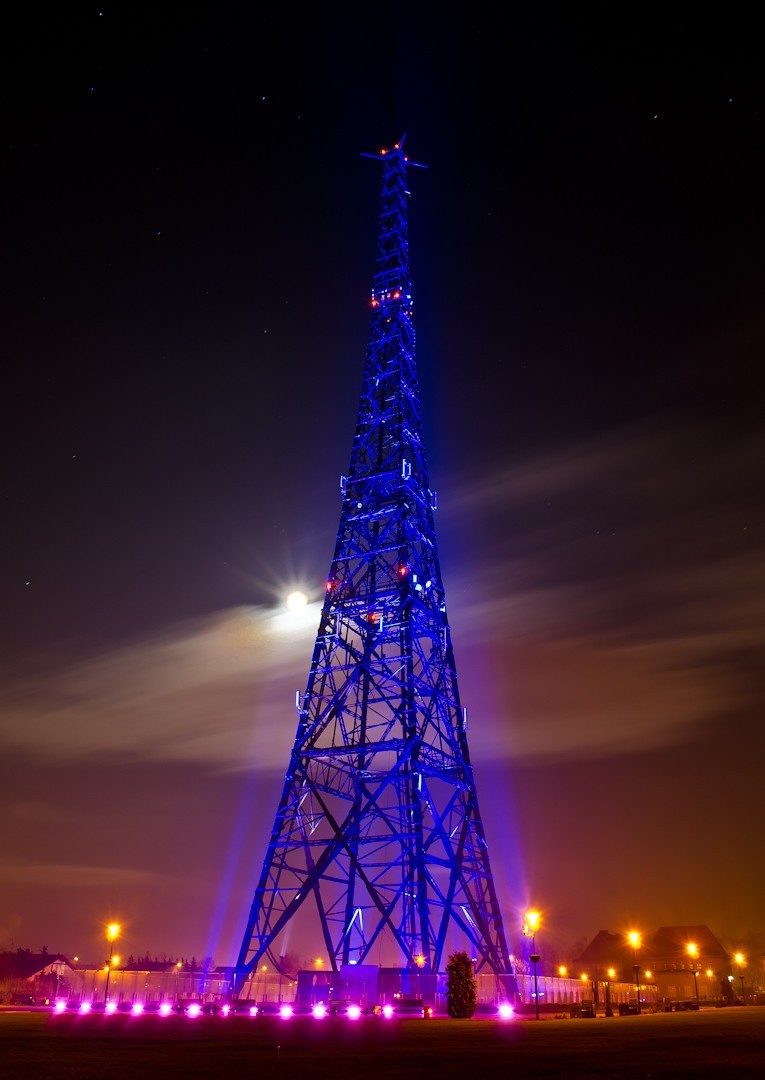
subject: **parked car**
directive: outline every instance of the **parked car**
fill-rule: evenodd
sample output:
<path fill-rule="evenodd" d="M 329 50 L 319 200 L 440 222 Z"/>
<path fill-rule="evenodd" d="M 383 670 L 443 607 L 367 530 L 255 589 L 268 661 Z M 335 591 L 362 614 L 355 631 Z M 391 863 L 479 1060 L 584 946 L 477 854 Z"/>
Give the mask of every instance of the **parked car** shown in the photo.
<path fill-rule="evenodd" d="M 231 1002 L 230 1012 L 236 1015 L 257 1015 L 260 1011 L 258 1004 L 254 999 L 238 999 Z M 254 1008 L 257 1012 L 253 1013 Z"/>
<path fill-rule="evenodd" d="M 334 1016 L 344 1016 L 348 1015 L 348 1010 L 354 1007 L 358 1008 L 363 1012 L 359 1002 L 348 999 L 338 999 L 330 1002 L 328 1006 L 328 1014 Z"/>
<path fill-rule="evenodd" d="M 423 999 L 417 997 L 401 998 L 392 1001 L 394 1017 L 408 1017 L 429 1018 L 432 1014 L 432 1010 L 430 1006 L 425 1006 Z"/>

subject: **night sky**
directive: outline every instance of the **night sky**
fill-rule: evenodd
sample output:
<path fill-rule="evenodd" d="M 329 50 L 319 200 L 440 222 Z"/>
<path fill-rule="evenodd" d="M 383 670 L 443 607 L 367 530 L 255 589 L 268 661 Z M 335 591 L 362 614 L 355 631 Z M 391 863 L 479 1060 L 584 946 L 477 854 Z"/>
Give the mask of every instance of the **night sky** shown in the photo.
<path fill-rule="evenodd" d="M 439 6 L 385 8 L 222 5 L 63 5 L 6 22 L 2 43 L 2 526 L 0 574 L 0 948 L 47 947 L 101 962 L 106 921 L 124 924 L 123 951 L 235 960 L 295 733 L 294 691 L 304 688 L 340 510 L 339 475 L 347 469 L 361 384 L 375 253 L 380 169 L 365 157 L 405 134 L 411 159 L 409 216 L 420 385 L 443 576 L 481 806 L 511 951 L 529 903 L 544 913 L 539 951 L 564 955 L 599 931 L 704 923 L 727 941 L 764 931 L 765 865 L 761 859 L 765 613 L 763 366 L 765 271 L 765 65 L 760 34 L 744 4 L 674 15 L 645 5 L 566 13 L 473 5 L 456 19 Z M 315 602 L 298 619 L 284 614 L 285 594 L 298 586 Z M 316 944 L 293 941 L 290 949 L 309 958 Z"/>

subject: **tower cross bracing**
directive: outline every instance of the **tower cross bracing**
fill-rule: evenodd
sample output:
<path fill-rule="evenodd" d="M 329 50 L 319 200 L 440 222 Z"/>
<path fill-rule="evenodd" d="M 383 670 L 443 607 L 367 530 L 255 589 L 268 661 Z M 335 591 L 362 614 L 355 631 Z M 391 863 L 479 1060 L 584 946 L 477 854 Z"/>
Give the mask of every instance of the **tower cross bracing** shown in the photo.
<path fill-rule="evenodd" d="M 407 160 L 402 139 L 391 151 L 372 156 L 382 164 L 381 206 L 365 368 L 349 467 L 342 479 L 340 521 L 305 692 L 298 699 L 298 723 L 286 777 L 236 965 L 235 985 L 239 988 L 265 955 L 276 965 L 287 926 L 304 906 L 310 906 L 331 967 L 375 962 L 383 947 L 402 966 L 439 972 L 452 949 L 469 949 L 477 972 L 495 972 L 513 993 L 514 982 L 474 781 L 434 527 L 436 496 L 429 483 L 417 380 L 407 221 Z"/>

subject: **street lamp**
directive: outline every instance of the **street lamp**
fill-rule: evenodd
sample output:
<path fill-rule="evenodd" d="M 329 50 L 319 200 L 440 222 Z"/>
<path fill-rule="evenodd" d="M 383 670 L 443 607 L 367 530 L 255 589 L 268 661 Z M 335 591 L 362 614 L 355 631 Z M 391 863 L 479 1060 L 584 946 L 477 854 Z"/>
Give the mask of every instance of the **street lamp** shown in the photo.
<path fill-rule="evenodd" d="M 694 980 L 695 1001 L 697 1010 L 699 1007 L 699 996 L 697 979 L 698 973 L 698 961 L 699 953 L 698 946 L 694 943 L 688 943 L 686 947 L 687 952 L 692 961 L 692 972 Z"/>
<path fill-rule="evenodd" d="M 581 1002 L 582 1008 L 582 1016 L 595 1016 L 596 988 L 596 980 L 587 973 L 584 972 L 579 976 L 582 983 L 582 998 Z M 593 996 L 589 999 L 585 998 L 584 993 L 584 987 L 589 983 L 590 994 Z M 591 1008 L 592 1012 L 587 1011 Z"/>
<path fill-rule="evenodd" d="M 113 955 L 114 943 L 119 935 L 121 928 L 119 924 L 114 923 L 107 925 L 107 937 L 110 942 L 110 948 L 109 957 L 107 961 L 107 969 L 105 991 L 104 1002 L 108 1002 L 108 991 Z"/>
<path fill-rule="evenodd" d="M 633 952 L 633 967 L 636 990 L 637 1004 L 637 1012 L 641 1014 L 640 989 L 640 969 L 637 957 L 637 950 L 640 948 L 642 941 L 640 932 L 635 931 L 630 931 L 627 936 L 628 940 Z"/>
<path fill-rule="evenodd" d="M 539 1008 L 538 985 L 537 966 L 540 960 L 540 955 L 536 953 L 535 938 L 536 931 L 539 927 L 541 918 L 540 913 L 535 911 L 530 911 L 526 913 L 525 920 L 523 927 L 523 935 L 531 937 L 532 943 L 532 951 L 529 958 L 533 965 L 534 977 L 535 1017 L 539 1021 Z"/>
<path fill-rule="evenodd" d="M 607 976 L 605 986 L 605 1007 L 606 1005 L 605 1014 L 606 1017 L 613 1017 L 613 1010 L 611 1004 L 611 994 L 610 990 L 611 986 L 611 981 L 616 977 L 616 970 L 612 967 L 607 968 Z"/>
<path fill-rule="evenodd" d="M 737 952 L 734 956 L 735 963 L 739 966 L 739 976 L 741 983 L 741 988 L 742 1004 L 745 1004 L 744 979 L 744 969 L 746 962 L 746 958 L 741 952 Z"/>

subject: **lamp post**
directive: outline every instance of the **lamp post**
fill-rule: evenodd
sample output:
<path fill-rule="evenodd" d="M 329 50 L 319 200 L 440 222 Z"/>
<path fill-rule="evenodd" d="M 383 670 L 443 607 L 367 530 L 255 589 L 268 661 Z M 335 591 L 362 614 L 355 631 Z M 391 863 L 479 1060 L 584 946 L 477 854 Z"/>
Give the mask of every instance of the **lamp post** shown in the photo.
<path fill-rule="evenodd" d="M 580 976 L 582 984 L 581 1013 L 582 1017 L 589 1017 L 594 1018 L 596 1015 L 596 978 L 591 978 L 588 973 L 583 972 Z M 584 998 L 584 987 L 589 984 L 591 998 Z"/>
<path fill-rule="evenodd" d="M 616 977 L 616 970 L 612 967 L 608 967 L 606 975 L 607 975 L 605 985 L 605 1017 L 613 1017 L 613 1010 L 611 1004 L 611 981 Z"/>
<path fill-rule="evenodd" d="M 739 976 L 741 984 L 741 989 L 742 1005 L 746 1004 L 745 1003 L 744 978 L 744 969 L 746 962 L 745 956 L 742 953 L 738 952 L 734 954 L 734 959 L 739 968 Z"/>
<path fill-rule="evenodd" d="M 114 923 L 107 925 L 107 937 L 110 942 L 110 946 L 109 957 L 107 961 L 107 969 L 104 1002 L 108 1002 L 108 992 L 111 969 L 113 957 L 114 942 L 119 935 L 121 928 L 119 924 Z"/>
<path fill-rule="evenodd" d="M 541 917 L 539 912 L 533 911 L 526 912 L 525 921 L 523 928 L 523 935 L 531 937 L 532 945 L 532 951 L 529 958 L 533 965 L 534 979 L 535 1019 L 539 1021 L 539 1008 L 538 985 L 537 966 L 540 960 L 540 955 L 536 953 L 535 938 L 536 931 L 539 927 Z"/>
<path fill-rule="evenodd" d="M 695 1002 L 697 1010 L 699 1007 L 699 998 L 697 977 L 698 975 L 698 961 L 699 953 L 698 946 L 694 943 L 687 943 L 686 950 L 692 962 L 692 973 L 694 980 Z"/>
<path fill-rule="evenodd" d="M 633 952 L 633 967 L 636 990 L 636 995 L 637 1013 L 641 1014 L 640 989 L 640 969 L 637 957 L 637 951 L 641 945 L 641 934 L 636 931 L 630 931 L 627 936 Z"/>

